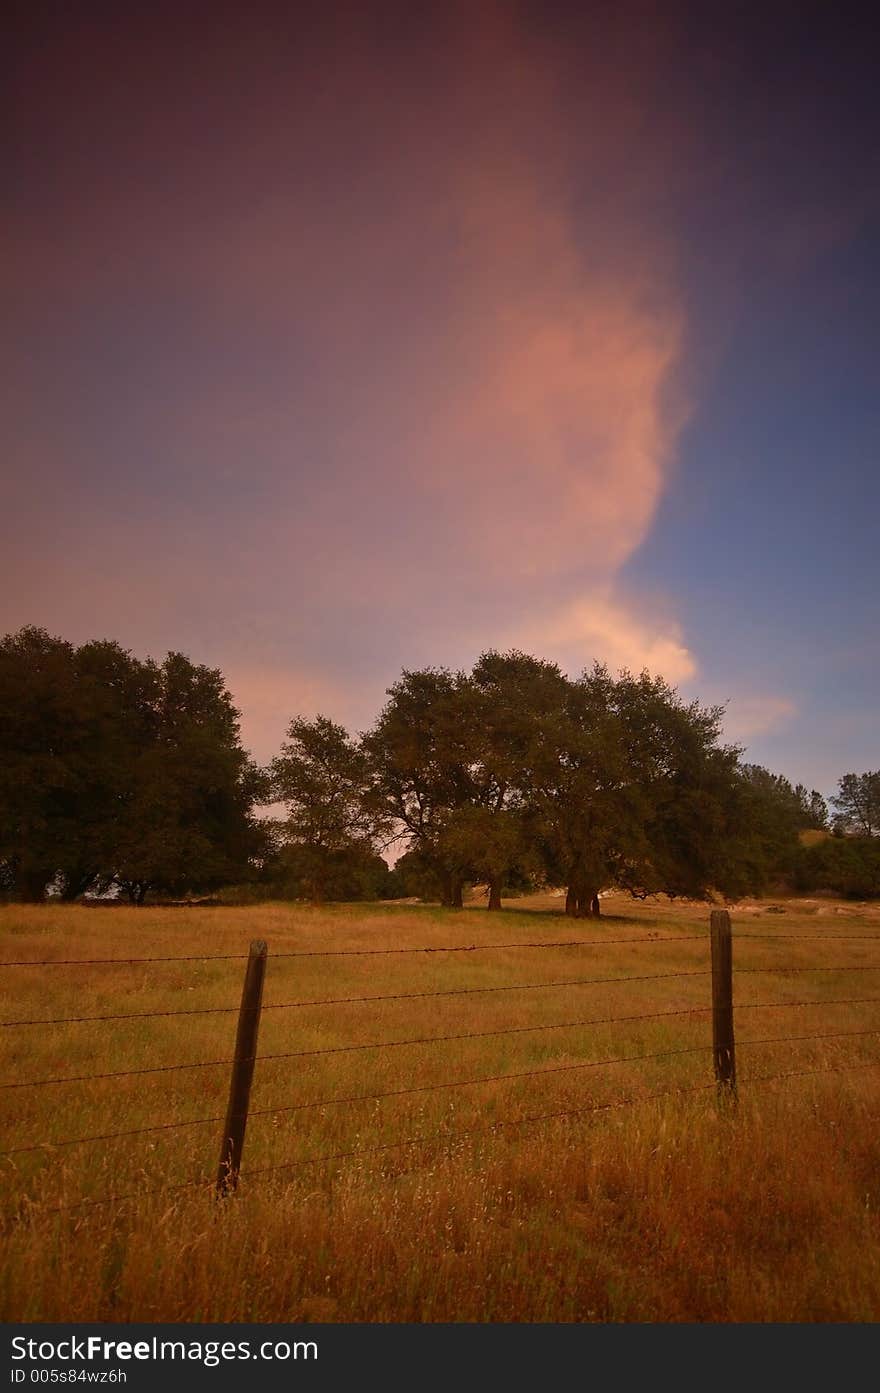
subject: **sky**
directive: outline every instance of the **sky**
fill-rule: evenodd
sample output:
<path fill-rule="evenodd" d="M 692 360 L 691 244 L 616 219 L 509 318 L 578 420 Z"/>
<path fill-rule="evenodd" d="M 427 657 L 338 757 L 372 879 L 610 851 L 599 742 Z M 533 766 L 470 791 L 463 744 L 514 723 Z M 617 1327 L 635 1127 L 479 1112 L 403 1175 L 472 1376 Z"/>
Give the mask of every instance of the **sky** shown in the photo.
<path fill-rule="evenodd" d="M 855 8 L 613 3 L 274 4 L 85 3 L 18 5 L 3 56 L 2 376 L 4 439 L 0 520 L 0 633 L 31 623 L 76 642 L 107 636 L 142 656 L 176 650 L 223 671 L 242 717 L 242 740 L 261 762 L 276 754 L 290 719 L 323 713 L 354 731 L 368 729 L 402 668 L 468 668 L 485 649 L 521 648 L 576 673 L 596 661 L 662 675 L 688 700 L 726 704 L 724 732 L 752 760 L 829 795 L 843 773 L 877 768 L 880 309 L 877 42 Z"/>

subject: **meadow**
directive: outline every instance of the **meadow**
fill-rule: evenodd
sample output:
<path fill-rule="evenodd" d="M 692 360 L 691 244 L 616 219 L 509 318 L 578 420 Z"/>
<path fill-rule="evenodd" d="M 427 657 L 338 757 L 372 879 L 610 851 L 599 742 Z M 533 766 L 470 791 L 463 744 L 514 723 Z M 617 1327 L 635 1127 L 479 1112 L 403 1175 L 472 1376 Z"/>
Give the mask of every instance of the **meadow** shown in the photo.
<path fill-rule="evenodd" d="M 738 1104 L 719 1104 L 712 1075 L 708 905 L 608 897 L 601 920 L 567 921 L 553 897 L 514 902 L 503 913 L 385 905 L 163 908 L 10 905 L 0 908 L 0 959 L 35 965 L 0 968 L 1 1019 L 44 1022 L 103 1015 L 132 1018 L 0 1027 L 0 1078 L 3 1088 L 0 1314 L 8 1321 L 878 1321 L 880 1308 L 880 908 L 828 900 L 752 902 L 733 907 Z M 219 1202 L 213 1193 L 246 951 L 255 937 L 268 941 L 270 959 L 239 1192 Z M 191 958 L 188 962 L 49 964 L 66 959 Z"/>

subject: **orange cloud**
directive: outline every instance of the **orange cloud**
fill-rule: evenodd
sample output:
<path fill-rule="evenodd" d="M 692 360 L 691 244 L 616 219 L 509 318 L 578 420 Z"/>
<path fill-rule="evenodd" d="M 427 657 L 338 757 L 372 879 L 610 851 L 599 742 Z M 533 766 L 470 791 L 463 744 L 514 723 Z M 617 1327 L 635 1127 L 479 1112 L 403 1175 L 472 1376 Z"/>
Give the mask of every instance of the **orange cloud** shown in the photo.
<path fill-rule="evenodd" d="M 598 660 L 606 663 L 614 671 L 625 667 L 636 673 L 646 669 L 675 685 L 696 675 L 696 660 L 685 644 L 678 624 L 670 617 L 654 618 L 639 616 L 634 606 L 621 603 L 608 594 L 599 594 L 577 599 L 538 618 L 530 618 L 519 628 L 512 631 L 505 646 L 514 646 L 552 658 L 570 672 L 578 672 Z"/>
<path fill-rule="evenodd" d="M 44 220 L 22 230 L 25 277 L 64 294 L 93 358 L 114 369 L 113 344 L 138 340 L 130 371 L 104 387 L 97 442 L 85 437 L 76 469 L 84 476 L 114 438 L 126 446 L 123 476 L 77 502 L 83 519 L 102 518 L 110 543 L 82 528 L 51 549 L 80 574 L 91 623 L 156 648 L 177 643 L 224 669 L 244 715 L 245 737 L 258 754 L 277 742 L 291 716 L 318 711 L 352 724 L 367 725 L 403 663 L 455 663 L 474 647 L 515 643 L 578 668 L 597 657 L 682 680 L 696 665 L 676 622 L 620 591 L 620 570 L 651 531 L 685 415 L 679 385 L 688 332 L 664 238 L 633 197 L 654 181 L 662 144 L 646 138 L 641 73 L 655 61 L 655 34 L 645 19 L 637 44 L 603 17 L 571 55 L 552 31 L 501 5 L 451 6 L 407 61 L 390 61 L 370 22 L 353 14 L 351 34 L 304 38 L 295 79 L 247 30 L 268 80 L 253 83 L 231 117 L 226 83 L 203 91 L 213 121 L 231 120 L 235 139 L 158 160 L 168 184 L 108 177 L 84 188 L 59 234 Z M 169 133 L 191 108 L 192 64 L 183 64 L 160 111 L 151 96 L 139 119 Z M 34 410 L 48 457 L 72 470 L 66 414 Z M 59 615 L 74 588 L 38 575 L 34 591 Z M 37 500 L 42 527 L 48 500 L 67 495 L 47 478 Z M 98 129 L 106 123 L 97 88 L 92 115 Z M 70 363 L 90 362 L 73 341 Z M 89 344 L 94 319 L 107 339 Z M 132 546 L 134 527 L 149 545 Z"/>

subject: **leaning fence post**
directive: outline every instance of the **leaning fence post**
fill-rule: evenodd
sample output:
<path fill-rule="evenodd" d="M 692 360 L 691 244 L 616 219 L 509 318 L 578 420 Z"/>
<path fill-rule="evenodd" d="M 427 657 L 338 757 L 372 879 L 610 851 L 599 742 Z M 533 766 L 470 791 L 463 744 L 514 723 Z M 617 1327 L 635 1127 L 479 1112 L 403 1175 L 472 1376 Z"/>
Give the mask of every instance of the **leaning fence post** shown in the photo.
<path fill-rule="evenodd" d="M 736 1097 L 736 1082 L 733 1003 L 732 942 L 730 915 L 726 910 L 712 910 L 710 920 L 712 987 L 714 1069 L 720 1097 Z"/>
<path fill-rule="evenodd" d="M 250 1092 L 256 1058 L 257 1041 L 268 948 L 264 940 L 253 940 L 250 945 L 240 1007 L 227 1111 L 222 1139 L 216 1186 L 217 1196 L 224 1196 L 236 1190 L 244 1142 Z"/>

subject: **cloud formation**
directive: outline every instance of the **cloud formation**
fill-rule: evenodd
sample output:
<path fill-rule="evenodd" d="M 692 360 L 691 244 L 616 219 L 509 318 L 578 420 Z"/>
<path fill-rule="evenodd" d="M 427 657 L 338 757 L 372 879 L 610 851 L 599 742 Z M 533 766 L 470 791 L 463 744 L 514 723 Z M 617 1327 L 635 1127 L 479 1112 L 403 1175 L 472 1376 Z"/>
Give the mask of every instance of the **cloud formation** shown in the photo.
<path fill-rule="evenodd" d="M 226 671 L 262 757 L 304 706 L 365 726 L 402 665 L 468 662 L 481 648 L 516 643 L 577 670 L 597 659 L 686 680 L 696 666 L 676 619 L 618 584 L 621 570 L 653 526 L 686 412 L 679 385 L 687 328 L 664 233 L 632 200 L 656 180 L 639 94 L 653 61 L 649 43 L 583 47 L 576 66 L 556 39 L 489 5 L 457 8 L 396 52 L 357 16 L 300 35 L 216 34 L 193 66 L 195 34 L 157 57 L 134 33 L 129 49 L 109 54 L 103 32 L 83 48 L 49 55 L 69 125 L 35 111 L 32 136 L 48 143 L 46 189 L 17 215 L 17 302 L 38 350 L 20 366 L 12 448 L 23 462 L 18 498 L 25 527 L 11 543 L 28 586 L 30 613 L 10 604 L 4 623 L 42 622 L 76 638 L 107 632 L 136 648 L 180 647 Z M 162 58 L 163 105 L 154 101 L 151 62 Z M 65 209 L 64 224 L 43 217 L 44 205 Z"/>
<path fill-rule="evenodd" d="M 798 706 L 791 698 L 779 695 L 745 694 L 731 698 L 724 719 L 724 728 L 727 738 L 734 741 L 743 741 L 777 731 L 789 724 L 798 713 Z"/>
<path fill-rule="evenodd" d="M 672 684 L 684 682 L 696 675 L 696 660 L 683 641 L 680 626 L 670 616 L 646 615 L 599 592 L 577 600 L 543 617 L 527 620 L 519 630 L 512 631 L 510 646 L 552 656 L 568 670 L 576 672 L 590 664 L 593 655 L 614 670 L 626 668 L 635 673 L 646 670 L 661 675 Z"/>

